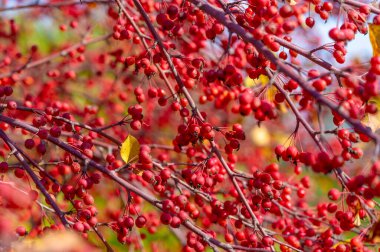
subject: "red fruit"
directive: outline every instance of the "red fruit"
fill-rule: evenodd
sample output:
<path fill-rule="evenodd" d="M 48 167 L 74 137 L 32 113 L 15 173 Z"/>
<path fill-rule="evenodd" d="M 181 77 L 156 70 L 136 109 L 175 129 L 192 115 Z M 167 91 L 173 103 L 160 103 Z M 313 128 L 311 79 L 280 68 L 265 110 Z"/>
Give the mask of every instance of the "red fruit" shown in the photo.
<path fill-rule="evenodd" d="M 311 28 L 314 26 L 315 22 L 315 20 L 311 17 L 307 17 L 305 21 L 306 25 Z"/>
<path fill-rule="evenodd" d="M 236 232 L 235 236 L 238 241 L 242 241 L 245 240 L 246 237 L 244 232 L 240 231 L 239 231 L 237 232 Z"/>
<path fill-rule="evenodd" d="M 333 7 L 333 4 L 330 2 L 324 2 L 322 6 L 323 10 L 327 11 L 328 12 L 332 11 Z"/>
<path fill-rule="evenodd" d="M 29 196 L 32 201 L 34 201 L 38 199 L 38 192 L 34 190 L 32 190 L 29 192 Z"/>
<path fill-rule="evenodd" d="M 282 153 L 287 150 L 286 149 L 283 145 L 277 145 L 275 149 L 275 154 L 279 157 L 281 157 Z"/>
<path fill-rule="evenodd" d="M 21 236 L 25 236 L 27 233 L 26 229 L 24 228 L 26 227 L 20 226 L 16 228 L 16 231 L 17 235 Z"/>
<path fill-rule="evenodd" d="M 7 108 L 11 110 L 13 110 L 17 109 L 17 103 L 14 101 L 8 101 L 7 104 Z"/>
<path fill-rule="evenodd" d="M 163 169 L 162 171 L 161 169 L 160 176 L 163 180 L 166 180 L 170 178 L 171 176 L 171 171 L 168 169 Z"/>
<path fill-rule="evenodd" d="M 335 201 L 339 199 L 341 194 L 342 193 L 338 190 L 336 189 L 332 189 L 328 192 L 328 196 L 331 200 Z"/>
<path fill-rule="evenodd" d="M 35 143 L 33 139 L 28 139 L 26 140 L 25 140 L 24 144 L 25 148 L 30 149 L 32 149 L 35 145 Z"/>
<path fill-rule="evenodd" d="M 228 243 L 234 242 L 233 241 L 233 235 L 229 233 L 226 233 L 224 237 L 225 237 L 225 241 Z"/>
<path fill-rule="evenodd" d="M 162 205 L 163 211 L 167 212 L 171 212 L 173 210 L 174 206 L 174 205 L 173 201 L 169 200 L 170 199 L 166 199 L 162 201 Z"/>
<path fill-rule="evenodd" d="M 93 205 L 94 203 L 94 199 L 91 195 L 87 194 L 83 197 L 83 202 L 87 205 Z"/>
<path fill-rule="evenodd" d="M 57 126 L 53 126 L 50 130 L 49 132 L 51 136 L 55 137 L 56 138 L 60 137 L 61 133 L 61 128 Z"/>
<path fill-rule="evenodd" d="M 165 225 L 169 225 L 171 223 L 172 219 L 172 218 L 171 214 L 167 213 L 162 213 L 160 218 L 161 222 Z"/>
<path fill-rule="evenodd" d="M 304 198 L 306 194 L 306 191 L 302 188 L 301 188 L 297 190 L 297 194 L 299 198 Z"/>
<path fill-rule="evenodd" d="M 146 222 L 147 222 L 146 218 L 144 216 L 140 215 L 136 220 L 135 223 L 138 228 L 143 228 L 141 227 L 145 226 Z"/>
<path fill-rule="evenodd" d="M 0 173 L 6 173 L 8 170 L 9 169 L 8 164 L 7 162 L 1 162 L 0 165 Z"/>
<path fill-rule="evenodd" d="M 16 168 L 14 171 L 15 176 L 18 178 L 23 178 L 25 176 L 25 172 L 24 170 L 20 168 Z"/>
<path fill-rule="evenodd" d="M 142 175 L 142 177 L 145 181 L 149 183 L 153 181 L 154 179 L 154 174 L 150 171 L 144 171 Z"/>
<path fill-rule="evenodd" d="M 172 228 L 179 228 L 182 222 L 180 218 L 176 216 L 173 216 L 171 220 L 170 225 Z"/>
<path fill-rule="evenodd" d="M 5 86 L 3 90 L 3 91 L 5 95 L 5 96 L 9 96 L 13 94 L 13 88 L 9 86 Z"/>
<path fill-rule="evenodd" d="M 85 227 L 84 226 L 82 222 L 75 222 L 73 226 L 73 229 L 78 232 L 84 232 Z"/>
<path fill-rule="evenodd" d="M 298 157 L 298 151 L 296 147 L 294 146 L 289 146 L 286 150 L 286 155 L 290 158 L 294 160 L 295 159 Z"/>
<path fill-rule="evenodd" d="M 274 243 L 273 238 L 269 236 L 265 236 L 262 238 L 262 242 L 265 247 L 269 247 L 273 245 Z"/>
<path fill-rule="evenodd" d="M 323 80 L 323 79 L 319 79 L 315 81 L 312 84 L 315 89 L 319 92 L 321 92 L 325 90 L 326 86 L 327 86 L 326 81 Z"/>
<path fill-rule="evenodd" d="M 126 228 L 131 229 L 134 225 L 135 223 L 133 217 L 129 216 L 128 216 L 123 220 L 123 224 Z"/>
<path fill-rule="evenodd" d="M 49 135 L 49 134 L 48 130 L 44 129 L 40 129 L 37 134 L 41 139 L 47 139 Z"/>
<path fill-rule="evenodd" d="M 134 120 L 130 123 L 130 127 L 134 130 L 140 130 L 142 126 L 142 124 L 140 120 Z"/>

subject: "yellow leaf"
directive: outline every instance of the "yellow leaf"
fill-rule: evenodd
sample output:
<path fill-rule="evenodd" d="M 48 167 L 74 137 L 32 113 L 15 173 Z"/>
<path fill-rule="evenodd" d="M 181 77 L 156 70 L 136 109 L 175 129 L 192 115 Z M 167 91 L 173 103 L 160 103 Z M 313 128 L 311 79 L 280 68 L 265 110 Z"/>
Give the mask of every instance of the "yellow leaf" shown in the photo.
<path fill-rule="evenodd" d="M 261 74 L 258 79 L 264 87 L 266 85 L 270 82 L 268 81 L 270 81 L 268 76 L 264 75 Z"/>
<path fill-rule="evenodd" d="M 332 248 L 336 248 L 337 247 L 341 244 L 345 245 L 346 244 L 350 243 L 350 240 L 352 239 L 345 239 L 347 240 L 343 240 L 338 242 L 332 246 Z"/>
<path fill-rule="evenodd" d="M 269 86 L 269 82 L 270 82 L 269 78 L 265 75 L 261 75 L 256 79 L 255 78 L 254 80 L 247 77 L 245 81 L 245 85 L 248 87 L 252 87 L 258 95 L 264 94 L 266 95 L 261 97 L 266 97 L 268 100 L 273 101 L 275 95 L 277 91 L 277 90 L 273 85 Z"/>
<path fill-rule="evenodd" d="M 129 135 L 122 144 L 120 152 L 120 154 L 122 158 L 126 163 L 130 163 L 136 161 L 138 158 L 140 147 L 140 145 L 137 139 L 131 135 Z"/>
<path fill-rule="evenodd" d="M 287 0 L 288 3 L 289 1 L 289 5 L 295 5 L 298 3 L 294 0 Z"/>
<path fill-rule="evenodd" d="M 270 80 L 268 76 L 264 75 L 260 75 L 257 79 L 252 79 L 248 77 L 246 78 L 244 82 L 246 87 L 251 87 L 255 89 L 257 94 L 261 97 L 265 98 L 270 101 L 274 101 L 275 96 L 278 91 L 276 87 L 273 85 L 269 86 L 270 82 Z M 276 104 L 277 108 L 283 113 L 287 112 L 287 107 L 286 109 L 285 103 Z"/>
<path fill-rule="evenodd" d="M 361 223 L 360 215 L 357 213 L 355 216 L 354 221 L 354 225 L 358 227 L 362 224 Z"/>
<path fill-rule="evenodd" d="M 369 24 L 369 34 L 370 40 L 373 50 L 373 56 L 380 55 L 380 25 L 373 24 Z"/>
<path fill-rule="evenodd" d="M 362 120 L 363 124 L 364 124 L 371 128 L 373 132 L 376 132 L 380 127 L 380 119 L 378 114 L 374 115 L 368 114 L 366 118 Z"/>
<path fill-rule="evenodd" d="M 373 243 L 379 243 L 380 241 L 380 219 L 375 223 L 374 223 L 368 232 L 368 236 L 367 241 Z"/>
<path fill-rule="evenodd" d="M 246 77 L 244 81 L 244 85 L 249 88 L 255 85 L 255 84 L 254 80 L 249 77 Z"/>
<path fill-rule="evenodd" d="M 142 176 L 143 172 L 143 170 L 135 169 L 134 168 L 133 173 L 139 176 Z"/>
<path fill-rule="evenodd" d="M 373 132 L 376 132 L 380 127 L 380 113 L 375 113 L 377 114 L 367 114 L 367 116 L 362 119 L 362 123 L 371 128 Z M 380 102 L 379 98 L 373 98 L 369 100 L 369 103 L 373 103 L 375 104 L 377 109 L 379 110 L 380 108 Z"/>
<path fill-rule="evenodd" d="M 271 138 L 268 130 L 265 126 L 261 125 L 261 127 L 255 126 L 257 127 L 252 128 L 252 129 L 250 132 L 250 136 L 252 141 L 256 146 L 260 147 L 264 147 L 269 145 L 271 140 Z"/>
<path fill-rule="evenodd" d="M 260 75 L 257 79 L 251 79 L 250 77 L 246 77 L 244 81 L 245 86 L 248 87 L 262 87 L 266 86 L 269 82 L 269 78 L 268 77 L 264 75 Z"/>

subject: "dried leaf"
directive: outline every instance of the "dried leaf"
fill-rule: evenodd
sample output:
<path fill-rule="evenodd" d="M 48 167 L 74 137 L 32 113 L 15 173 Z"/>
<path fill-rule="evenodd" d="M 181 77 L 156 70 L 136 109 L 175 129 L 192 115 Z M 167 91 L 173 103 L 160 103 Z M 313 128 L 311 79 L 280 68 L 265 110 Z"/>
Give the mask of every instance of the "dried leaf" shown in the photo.
<path fill-rule="evenodd" d="M 380 219 L 375 223 L 374 223 L 368 233 L 368 237 L 367 241 L 373 243 L 379 243 L 380 241 Z"/>
<path fill-rule="evenodd" d="M 358 227 L 362 226 L 361 225 L 361 221 L 359 213 L 358 212 L 355 216 L 354 221 L 354 225 Z"/>
<path fill-rule="evenodd" d="M 380 127 L 380 113 L 375 113 L 377 114 L 367 114 L 367 116 L 362 119 L 362 123 L 371 128 L 373 132 L 376 132 Z M 379 111 L 380 107 L 380 100 L 377 98 L 373 98 L 369 100 L 369 103 L 374 103 Z"/>
<path fill-rule="evenodd" d="M 369 24 L 369 34 L 370 40 L 373 50 L 373 56 L 380 55 L 380 25 L 374 24 Z"/>
<path fill-rule="evenodd" d="M 126 163 L 130 163 L 136 161 L 138 158 L 140 147 L 140 145 L 137 139 L 131 135 L 129 135 L 122 144 L 120 152 L 120 154 L 122 158 Z"/>

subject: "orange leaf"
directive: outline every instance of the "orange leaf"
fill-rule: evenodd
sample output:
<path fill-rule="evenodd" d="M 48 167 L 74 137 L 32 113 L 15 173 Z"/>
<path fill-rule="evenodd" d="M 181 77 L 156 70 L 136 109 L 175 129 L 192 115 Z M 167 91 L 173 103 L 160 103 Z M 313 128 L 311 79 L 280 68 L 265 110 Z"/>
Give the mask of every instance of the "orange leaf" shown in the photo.
<path fill-rule="evenodd" d="M 380 55 L 380 25 L 374 24 L 369 24 L 369 34 L 370 40 L 373 50 L 373 56 Z"/>

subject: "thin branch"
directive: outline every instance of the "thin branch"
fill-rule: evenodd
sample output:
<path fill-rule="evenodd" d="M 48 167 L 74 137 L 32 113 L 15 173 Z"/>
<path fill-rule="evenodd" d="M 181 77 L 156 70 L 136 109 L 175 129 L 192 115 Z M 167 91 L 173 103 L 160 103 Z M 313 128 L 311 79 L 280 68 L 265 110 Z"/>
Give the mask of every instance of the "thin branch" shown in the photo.
<path fill-rule="evenodd" d="M 184 84 L 171 58 L 169 53 L 167 52 L 160 36 L 157 32 L 150 20 L 149 16 L 147 14 L 141 4 L 138 0 L 133 0 L 133 2 L 145 21 L 145 22 L 157 43 L 161 51 L 164 55 L 168 63 L 172 73 L 176 81 L 187 100 L 194 113 L 198 116 L 200 120 L 204 121 L 204 119 L 196 105 L 187 89 Z M 241 200 L 247 209 L 251 216 L 254 225 L 257 226 L 262 236 L 266 236 L 266 233 L 260 225 L 258 220 L 247 201 L 236 180 L 233 176 L 233 173 L 229 167 L 227 163 L 222 156 L 214 141 L 210 140 L 211 147 L 220 161 L 222 165 L 227 172 L 234 186 L 238 193 Z"/>
<path fill-rule="evenodd" d="M 86 1 L 84 0 L 80 1 L 74 0 L 70 0 L 72 1 L 50 3 L 44 4 L 39 4 L 37 0 L 37 3 L 22 5 L 7 7 L 0 8 L 0 12 L 13 11 L 26 9 L 37 8 L 56 8 L 68 6 L 77 5 L 88 4 L 86 5 L 93 4 L 106 4 L 108 5 L 113 2 L 111 2 L 107 0 L 100 0 Z"/>
<path fill-rule="evenodd" d="M 102 234 L 95 225 L 93 228 L 93 229 L 99 238 L 103 243 L 105 246 L 107 250 L 107 252 L 112 252 L 114 251 L 110 245 L 108 243 Z"/>
<path fill-rule="evenodd" d="M 0 138 L 2 138 L 5 144 L 10 148 L 12 152 L 22 165 L 25 170 L 31 178 L 35 184 L 45 197 L 54 210 L 56 215 L 58 216 L 62 223 L 65 227 L 69 227 L 69 224 L 65 217 L 65 214 L 61 211 L 59 207 L 48 192 L 47 191 L 44 186 L 36 175 L 26 161 L 16 145 L 7 135 L 3 130 L 0 130 Z"/>
<path fill-rule="evenodd" d="M 162 210 L 162 207 L 160 201 L 150 194 L 149 194 L 134 186 L 124 179 L 120 177 L 114 172 L 109 170 L 105 167 L 98 163 L 92 160 L 90 160 L 83 154 L 79 151 L 64 142 L 58 138 L 55 138 L 51 136 L 48 136 L 47 140 L 60 148 L 65 151 L 82 160 L 86 160 L 89 167 L 92 167 L 98 170 L 106 176 L 117 183 L 124 188 L 133 192 L 158 209 Z M 190 220 L 186 220 L 181 224 L 201 237 L 205 241 L 218 247 L 224 249 L 228 251 L 234 251 L 231 245 L 220 241 L 212 237 L 194 224 Z M 38 132 L 38 128 L 36 128 L 22 121 L 15 119 L 2 115 L 0 115 L 0 121 L 5 122 L 15 127 L 19 127 L 31 133 L 35 134 Z M 3 131 L 0 131 L 0 137 L 8 139 L 6 135 Z M 241 246 L 245 250 L 250 248 Z M 39 184 L 40 184 L 37 177 L 35 177 Z M 41 189 L 44 190 L 48 194 L 44 188 Z"/>
<path fill-rule="evenodd" d="M 249 33 L 245 31 L 242 27 L 227 20 L 224 15 L 224 12 L 215 7 L 197 0 L 190 0 L 192 3 L 214 18 L 219 22 L 224 25 L 233 32 L 239 36 L 246 42 L 250 43 L 255 46 L 257 50 L 273 63 L 276 65 L 278 70 L 294 80 L 318 102 L 328 107 L 333 111 L 334 111 L 360 132 L 366 135 L 370 138 L 377 144 L 379 143 L 380 139 L 379 135 L 375 134 L 370 128 L 365 126 L 359 120 L 351 118 L 351 116 L 341 109 L 340 105 L 334 103 L 316 91 L 302 78 L 289 66 L 287 65 L 279 59 L 268 49 L 265 46 L 262 42 L 257 40 Z"/>
<path fill-rule="evenodd" d="M 91 39 L 84 39 L 78 43 L 71 46 L 58 52 L 52 54 L 48 56 L 28 63 L 22 66 L 15 70 L 6 73 L 0 74 L 0 79 L 12 76 L 13 74 L 18 73 L 23 70 L 31 69 L 32 68 L 37 67 L 50 62 L 56 58 L 61 57 L 65 57 L 70 52 L 82 46 L 85 46 L 106 40 L 112 36 L 111 32 L 110 34 L 105 35 Z"/>

